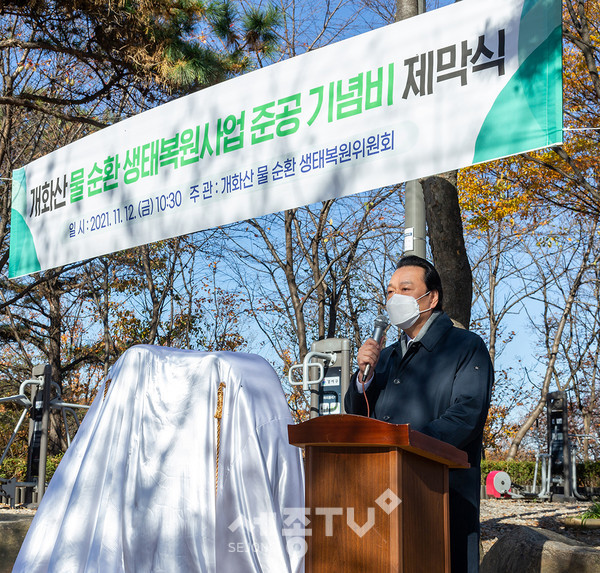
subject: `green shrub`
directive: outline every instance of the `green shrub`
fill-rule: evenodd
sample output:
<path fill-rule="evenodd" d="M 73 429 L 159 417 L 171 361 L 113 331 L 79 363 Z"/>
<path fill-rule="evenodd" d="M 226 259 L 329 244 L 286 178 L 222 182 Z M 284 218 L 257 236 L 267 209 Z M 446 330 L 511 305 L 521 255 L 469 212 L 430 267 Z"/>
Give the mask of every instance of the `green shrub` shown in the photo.
<path fill-rule="evenodd" d="M 577 482 L 578 487 L 600 487 L 600 461 L 587 461 L 589 462 L 577 463 Z"/>
<path fill-rule="evenodd" d="M 509 474 L 512 483 L 522 486 L 533 484 L 533 479 L 535 468 L 535 461 L 493 461 L 483 460 L 481 464 L 481 484 L 485 486 L 487 475 L 492 471 L 503 471 Z M 538 468 L 538 486 L 540 481 L 541 470 Z"/>
<path fill-rule="evenodd" d="M 49 456 L 47 460 L 46 467 L 46 481 L 50 481 L 64 455 L 63 453 L 52 456 Z"/>
<path fill-rule="evenodd" d="M 585 511 L 582 515 L 582 520 L 584 524 L 587 519 L 596 519 L 600 518 L 600 502 L 596 502 Z"/>
<path fill-rule="evenodd" d="M 0 467 L 0 478 L 7 479 L 15 478 L 19 481 L 25 481 L 27 470 L 27 462 L 25 458 L 6 458 Z"/>
<path fill-rule="evenodd" d="M 25 458 L 6 458 L 0 467 L 0 478 L 7 479 L 15 478 L 19 481 L 25 481 L 27 473 L 27 462 Z M 62 454 L 47 457 L 46 470 L 46 482 L 51 479 L 63 456 Z"/>
<path fill-rule="evenodd" d="M 533 479 L 535 468 L 535 461 L 498 461 L 482 460 L 481 465 L 481 484 L 485 485 L 487 475 L 492 471 L 505 471 L 510 477 L 512 483 L 522 486 L 529 485 L 533 485 Z M 577 484 L 578 488 L 589 487 L 600 487 L 600 461 L 580 463 L 576 464 L 577 478 Z M 538 468 L 537 484 L 539 488 L 542 472 L 541 462 Z"/>

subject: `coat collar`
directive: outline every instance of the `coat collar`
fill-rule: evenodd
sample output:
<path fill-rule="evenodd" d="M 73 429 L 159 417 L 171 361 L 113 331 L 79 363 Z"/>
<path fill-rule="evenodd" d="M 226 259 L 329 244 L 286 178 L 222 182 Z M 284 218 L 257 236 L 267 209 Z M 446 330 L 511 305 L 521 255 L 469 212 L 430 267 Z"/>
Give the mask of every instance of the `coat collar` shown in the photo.
<path fill-rule="evenodd" d="M 450 318 L 442 311 L 438 311 L 433 313 L 429 320 L 426 323 L 421 331 L 415 338 L 413 343 L 418 343 L 430 351 L 434 349 L 440 339 L 449 329 L 453 328 L 453 324 Z M 394 343 L 394 351 L 403 356 L 402 334 L 398 341 Z"/>
<path fill-rule="evenodd" d="M 453 328 L 453 324 L 450 318 L 443 312 L 432 314 L 431 323 L 425 325 L 427 328 L 422 337 L 418 336 L 416 338 L 428 351 L 432 351 L 440 339 L 449 329 Z"/>

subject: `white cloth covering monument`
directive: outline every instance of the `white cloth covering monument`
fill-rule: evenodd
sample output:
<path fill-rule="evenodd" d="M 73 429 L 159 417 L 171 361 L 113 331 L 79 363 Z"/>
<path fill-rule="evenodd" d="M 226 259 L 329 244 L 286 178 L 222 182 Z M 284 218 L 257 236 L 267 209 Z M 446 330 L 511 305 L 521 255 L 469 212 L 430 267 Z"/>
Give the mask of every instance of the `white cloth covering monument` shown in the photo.
<path fill-rule="evenodd" d="M 26 573 L 240 572 L 303 572 L 304 539 L 289 533 L 305 524 L 292 522 L 303 506 L 304 479 L 300 449 L 288 444 L 287 425 L 293 422 L 278 377 L 268 363 L 258 356 L 231 352 L 196 352 L 149 346 L 137 346 L 128 350 L 113 366 L 71 446 L 52 479 L 12 571 Z"/>

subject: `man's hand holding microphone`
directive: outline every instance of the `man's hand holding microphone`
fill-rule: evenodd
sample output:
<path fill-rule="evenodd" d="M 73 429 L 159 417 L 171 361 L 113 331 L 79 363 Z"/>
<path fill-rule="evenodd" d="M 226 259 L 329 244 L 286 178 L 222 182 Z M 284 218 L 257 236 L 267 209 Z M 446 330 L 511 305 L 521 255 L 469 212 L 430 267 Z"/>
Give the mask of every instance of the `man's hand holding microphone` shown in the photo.
<path fill-rule="evenodd" d="M 389 324 L 388 318 L 381 313 L 375 320 L 373 334 L 372 338 L 367 339 L 360 348 L 357 354 L 357 361 L 359 369 L 358 379 L 359 383 L 364 383 L 368 382 L 378 361 L 385 332 Z"/>

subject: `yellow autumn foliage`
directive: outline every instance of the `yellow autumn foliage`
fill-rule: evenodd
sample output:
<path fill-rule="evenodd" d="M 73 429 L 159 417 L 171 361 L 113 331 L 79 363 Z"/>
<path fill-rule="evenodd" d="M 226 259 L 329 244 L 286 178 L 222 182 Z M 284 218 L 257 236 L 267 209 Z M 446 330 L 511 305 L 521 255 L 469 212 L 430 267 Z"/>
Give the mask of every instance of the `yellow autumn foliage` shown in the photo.
<path fill-rule="evenodd" d="M 600 212 L 600 194 L 598 190 L 598 156 L 600 141 L 600 86 L 596 66 L 599 62 L 600 38 L 600 1 L 589 0 L 583 4 L 573 4 L 575 12 L 569 13 L 567 2 L 563 8 L 564 35 L 563 62 L 563 87 L 564 143 L 560 149 L 547 148 L 534 152 L 470 167 L 460 171 L 458 179 L 459 197 L 466 232 L 486 230 L 491 223 L 498 224 L 534 226 L 544 223 L 551 215 L 551 210 L 555 206 L 597 216 Z M 584 32 L 583 22 L 589 30 L 589 37 L 585 39 L 592 47 L 587 53 L 582 49 Z M 580 7 L 585 11 L 585 18 L 576 12 Z M 573 22 L 573 16 L 578 18 L 576 26 Z"/>

